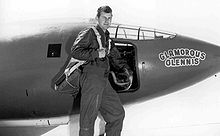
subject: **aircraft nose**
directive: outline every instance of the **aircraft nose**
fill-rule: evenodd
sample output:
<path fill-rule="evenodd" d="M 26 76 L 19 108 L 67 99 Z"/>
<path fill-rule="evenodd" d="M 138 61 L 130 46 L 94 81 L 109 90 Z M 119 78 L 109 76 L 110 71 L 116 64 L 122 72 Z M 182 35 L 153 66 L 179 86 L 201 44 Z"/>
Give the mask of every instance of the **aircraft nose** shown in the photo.
<path fill-rule="evenodd" d="M 217 72 L 220 72 L 220 45 L 218 45 L 218 49 L 216 54 L 217 62 L 215 63 L 218 63 L 219 71 Z"/>
<path fill-rule="evenodd" d="M 212 66 L 217 68 L 219 70 L 216 72 L 220 72 L 220 45 L 209 44 L 209 47 L 208 45 L 206 51 L 207 49 L 207 57 L 208 61 L 211 61 L 209 62 L 213 65 Z"/>
<path fill-rule="evenodd" d="M 177 68 L 181 68 L 176 66 L 188 66 L 186 67 L 182 67 L 182 70 L 185 70 L 189 72 L 191 71 L 192 73 L 190 74 L 196 74 L 201 75 L 205 77 L 207 77 L 217 73 L 220 72 L 220 45 L 218 45 L 208 42 L 192 38 L 184 36 L 178 35 L 177 34 L 176 41 L 176 46 L 180 46 L 177 48 L 170 50 L 174 52 L 173 59 L 177 61 L 174 65 L 172 65 L 172 61 L 171 60 L 169 64 L 167 60 L 167 65 L 171 67 L 174 66 Z M 178 61 L 182 61 L 187 63 L 187 61 L 188 61 L 192 62 L 188 65 L 181 65 Z M 175 56 L 175 51 L 179 51 L 179 56 Z M 169 57 L 169 49 L 167 53 Z M 177 59 L 174 58 L 176 57 Z"/>
<path fill-rule="evenodd" d="M 200 40 L 187 37 L 187 38 L 181 37 L 186 40 L 180 42 L 189 49 L 189 56 L 191 57 L 198 58 L 200 62 L 199 66 L 201 67 L 199 68 L 209 69 L 210 72 L 211 70 L 213 74 L 214 73 L 220 72 L 220 45 L 209 43 L 211 42 L 208 42 Z M 200 56 L 199 54 L 200 52 Z"/>
<path fill-rule="evenodd" d="M 203 65 L 204 64 L 200 65 L 203 66 L 200 68 L 203 68 L 210 72 L 210 74 L 215 74 L 219 72 L 220 72 L 220 45 L 213 44 L 206 42 L 198 42 L 200 43 L 198 47 L 199 47 L 199 49 L 203 51 L 205 54 L 206 55 L 203 62 L 201 62 L 205 64 Z"/>

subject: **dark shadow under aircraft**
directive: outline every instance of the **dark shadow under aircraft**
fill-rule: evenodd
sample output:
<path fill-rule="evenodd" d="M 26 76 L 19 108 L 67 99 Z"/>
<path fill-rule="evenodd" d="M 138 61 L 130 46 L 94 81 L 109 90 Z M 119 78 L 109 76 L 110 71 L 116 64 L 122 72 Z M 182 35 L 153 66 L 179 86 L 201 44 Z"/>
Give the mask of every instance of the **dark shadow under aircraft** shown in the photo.
<path fill-rule="evenodd" d="M 60 21 L 59 23 L 35 22 L 22 23 L 9 26 L 4 28 L 0 38 L 0 93 L 0 127 L 9 127 L 53 126 L 68 123 L 70 116 L 79 114 L 79 109 L 80 93 L 75 98 L 67 94 L 61 94 L 54 91 L 51 86 L 54 76 L 65 68 L 70 53 L 70 49 L 78 33 L 83 29 L 95 25 L 94 21 L 90 20 L 83 20 L 81 21 Z M 220 70 L 220 47 L 216 45 L 206 42 L 169 32 L 161 31 L 154 29 L 117 24 L 113 24 L 109 29 L 112 40 L 117 47 L 124 59 L 133 70 L 133 82 L 131 86 L 128 90 L 124 90 L 120 87 L 112 83 L 113 88 L 117 91 L 123 104 L 130 104 L 136 102 L 145 101 L 156 97 L 174 92 L 194 84 L 207 78 L 219 72 Z M 12 129 L 4 129 L 8 132 Z"/>

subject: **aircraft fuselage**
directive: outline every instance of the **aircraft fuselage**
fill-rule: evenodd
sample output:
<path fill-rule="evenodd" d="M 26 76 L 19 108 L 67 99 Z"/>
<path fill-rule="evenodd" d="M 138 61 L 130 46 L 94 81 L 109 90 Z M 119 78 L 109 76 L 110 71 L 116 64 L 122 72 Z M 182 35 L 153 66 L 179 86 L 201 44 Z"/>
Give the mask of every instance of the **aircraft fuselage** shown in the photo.
<path fill-rule="evenodd" d="M 80 96 L 79 94 L 73 103 L 73 96 L 66 94 L 60 94 L 54 91 L 51 86 L 52 79 L 58 72 L 64 68 L 72 45 L 79 31 L 93 24 L 74 23 L 65 27 L 50 27 L 44 31 L 36 34 L 3 40 L 0 41 L 0 52 L 1 56 L 0 61 L 1 64 L 0 69 L 0 119 L 21 119 L 50 117 L 54 117 L 78 113 Z M 142 100 L 146 100 L 155 97 L 173 92 L 189 86 L 206 78 L 220 71 L 220 47 L 206 42 L 178 35 L 176 35 L 171 38 L 155 37 L 151 39 L 140 39 L 140 32 L 137 28 L 138 35 L 138 39 L 122 38 L 113 35 L 112 39 L 124 55 L 129 61 L 131 57 L 133 61 L 131 64 L 134 70 L 135 78 L 133 87 L 129 90 L 119 94 L 121 100 L 124 104 Z M 129 53 L 125 51 L 127 46 Z"/>

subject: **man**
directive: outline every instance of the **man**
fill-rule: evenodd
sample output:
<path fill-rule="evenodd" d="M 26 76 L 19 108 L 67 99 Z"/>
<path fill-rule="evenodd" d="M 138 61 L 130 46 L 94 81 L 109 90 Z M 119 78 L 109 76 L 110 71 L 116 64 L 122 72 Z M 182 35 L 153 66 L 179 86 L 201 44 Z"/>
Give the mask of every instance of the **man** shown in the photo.
<path fill-rule="evenodd" d="M 108 76 L 110 68 L 110 62 L 116 68 L 120 69 L 124 69 L 128 72 L 130 71 L 127 65 L 120 61 L 120 55 L 118 49 L 113 45 L 109 46 L 109 33 L 107 29 L 110 27 L 112 19 L 112 9 L 108 6 L 103 6 L 99 8 L 98 7 L 96 19 L 98 23 L 96 28 L 101 36 L 101 42 L 104 49 L 99 49 L 99 44 L 96 37 L 94 30 L 90 28 L 80 32 L 72 47 L 71 52 L 72 57 L 81 60 L 85 60 L 88 62 L 82 66 L 83 72 L 80 80 L 81 92 L 80 115 L 80 129 L 79 136 L 93 136 L 94 130 L 94 124 L 98 114 L 98 110 L 100 112 L 106 122 L 106 126 L 105 127 L 107 136 L 120 136 L 121 134 L 122 127 L 125 114 L 124 110 L 119 98 L 118 94 L 113 89 L 110 84 L 108 80 Z"/>

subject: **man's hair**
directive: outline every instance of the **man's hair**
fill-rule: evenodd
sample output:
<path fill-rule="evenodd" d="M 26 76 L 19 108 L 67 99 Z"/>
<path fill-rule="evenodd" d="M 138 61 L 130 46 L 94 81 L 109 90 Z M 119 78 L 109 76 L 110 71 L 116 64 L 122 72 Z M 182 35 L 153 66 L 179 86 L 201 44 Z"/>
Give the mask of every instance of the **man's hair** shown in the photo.
<path fill-rule="evenodd" d="M 99 18 L 101 14 L 101 12 L 110 13 L 112 13 L 112 9 L 108 6 L 102 6 L 98 8 L 97 13 L 97 17 Z"/>

